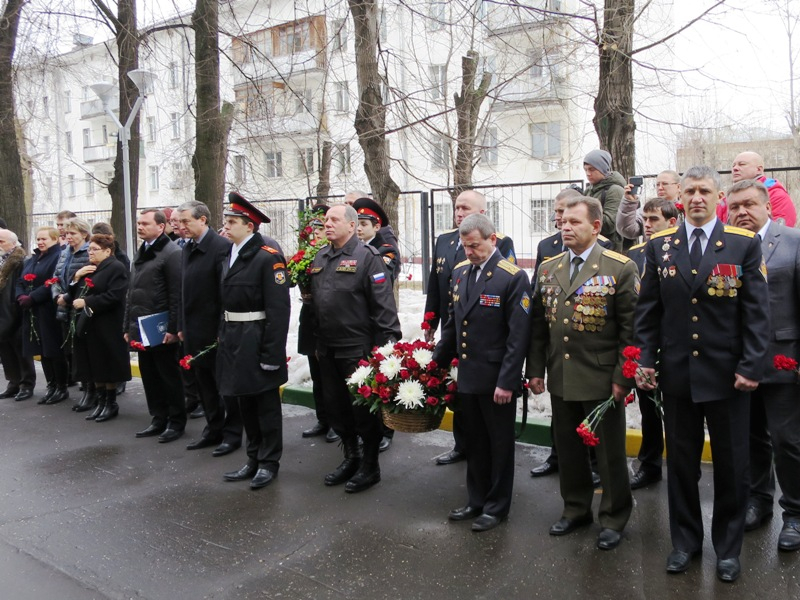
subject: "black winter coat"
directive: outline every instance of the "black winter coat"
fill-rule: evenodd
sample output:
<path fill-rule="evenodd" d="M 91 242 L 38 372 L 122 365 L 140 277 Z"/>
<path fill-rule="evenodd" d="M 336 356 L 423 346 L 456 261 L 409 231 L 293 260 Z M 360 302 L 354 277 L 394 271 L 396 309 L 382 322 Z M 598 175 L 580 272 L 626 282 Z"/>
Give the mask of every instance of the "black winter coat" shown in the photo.
<path fill-rule="evenodd" d="M 61 252 L 61 247 L 57 244 L 42 252 L 36 249 L 31 257 L 26 260 L 16 286 L 16 298 L 27 294 L 33 301 L 33 305 L 23 311 L 22 320 L 23 356 L 40 355 L 46 357 L 55 357 L 61 354 L 63 341 L 61 325 L 56 319 L 56 306 L 52 299 L 50 291 L 44 282 L 52 278 Z M 33 273 L 36 277 L 33 282 L 26 282 L 24 276 Z M 33 314 L 35 325 L 35 334 L 31 330 L 31 314 Z"/>
<path fill-rule="evenodd" d="M 8 255 L 0 268 L 0 341 L 9 341 L 15 339 L 21 323 L 22 310 L 16 300 L 16 284 L 22 270 L 25 259 L 25 252 L 21 247 L 17 247 Z"/>

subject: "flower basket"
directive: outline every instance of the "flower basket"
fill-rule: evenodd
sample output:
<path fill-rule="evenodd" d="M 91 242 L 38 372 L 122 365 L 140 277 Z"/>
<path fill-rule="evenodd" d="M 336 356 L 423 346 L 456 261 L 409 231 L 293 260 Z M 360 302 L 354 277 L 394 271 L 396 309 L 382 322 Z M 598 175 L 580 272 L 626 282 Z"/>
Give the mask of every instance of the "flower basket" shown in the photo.
<path fill-rule="evenodd" d="M 391 412 L 387 407 L 381 407 L 384 424 L 393 430 L 408 433 L 422 433 L 432 431 L 438 429 L 443 419 L 444 413 L 433 414 L 416 411 L 411 411 Z"/>

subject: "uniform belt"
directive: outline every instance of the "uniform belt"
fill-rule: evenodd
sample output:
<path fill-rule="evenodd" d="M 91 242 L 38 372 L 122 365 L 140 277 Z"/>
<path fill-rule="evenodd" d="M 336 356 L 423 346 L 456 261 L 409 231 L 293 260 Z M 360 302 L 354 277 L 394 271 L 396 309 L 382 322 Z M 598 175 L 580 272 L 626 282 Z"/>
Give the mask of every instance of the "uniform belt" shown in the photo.
<path fill-rule="evenodd" d="M 224 311 L 224 319 L 228 322 L 246 322 L 262 320 L 266 319 L 266 311 L 238 312 Z"/>

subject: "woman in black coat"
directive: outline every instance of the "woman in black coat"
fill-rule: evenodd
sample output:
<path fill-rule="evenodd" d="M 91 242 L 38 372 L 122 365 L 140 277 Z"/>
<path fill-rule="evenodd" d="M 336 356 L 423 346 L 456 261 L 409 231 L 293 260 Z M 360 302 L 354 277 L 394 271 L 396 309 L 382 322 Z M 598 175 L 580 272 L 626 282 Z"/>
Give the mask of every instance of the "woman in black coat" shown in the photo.
<path fill-rule="evenodd" d="M 68 378 L 67 364 L 62 348 L 63 340 L 61 327 L 56 318 L 56 306 L 51 299 L 51 293 L 46 284 L 53 276 L 61 251 L 58 231 L 51 227 L 39 228 L 36 234 L 37 248 L 32 256 L 26 261 L 16 285 L 16 300 L 24 310 L 22 317 L 23 356 L 30 357 L 40 355 L 47 384 L 47 391 L 44 397 L 39 400 L 38 404 L 54 404 L 70 398 L 67 388 Z"/>
<path fill-rule="evenodd" d="M 117 383 L 131 380 L 130 353 L 123 335 L 123 324 L 128 281 L 128 270 L 114 256 L 114 236 L 97 234 L 91 237 L 88 250 L 90 263 L 77 271 L 78 282 L 71 284 L 70 298 L 77 317 L 76 330 L 75 358 L 79 372 L 87 373 L 96 388 L 97 405 L 87 419 L 102 422 L 116 417 L 119 410 L 116 398 Z"/>

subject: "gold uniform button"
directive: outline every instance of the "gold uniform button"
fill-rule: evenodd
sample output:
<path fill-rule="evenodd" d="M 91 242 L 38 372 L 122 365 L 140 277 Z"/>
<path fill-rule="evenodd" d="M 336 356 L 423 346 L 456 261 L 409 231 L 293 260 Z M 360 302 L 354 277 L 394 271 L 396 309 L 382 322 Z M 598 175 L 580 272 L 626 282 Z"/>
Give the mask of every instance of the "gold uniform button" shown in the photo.
<path fill-rule="evenodd" d="M 691 301 L 692 304 L 697 304 L 698 300 L 697 298 L 692 298 Z"/>
<path fill-rule="evenodd" d="M 461 357 L 463 359 L 467 359 L 467 354 L 462 354 Z"/>
<path fill-rule="evenodd" d="M 571 304 L 569 300 L 566 300 L 564 303 L 565 306 L 570 306 Z"/>
<path fill-rule="evenodd" d="M 462 348 L 466 348 L 467 346 L 467 344 L 466 343 L 462 343 Z"/>
<path fill-rule="evenodd" d="M 695 350 L 695 351 L 692 352 L 692 356 L 694 357 L 698 357 L 699 356 L 699 352 Z"/>
<path fill-rule="evenodd" d="M 695 334 L 692 335 L 692 339 L 694 340 L 698 340 L 699 339 L 699 335 L 695 333 Z"/>
<path fill-rule="evenodd" d="M 463 321 L 463 326 L 467 326 L 468 325 L 468 321 L 466 320 Z"/>
<path fill-rule="evenodd" d="M 467 332 L 462 332 L 462 337 L 467 337 Z"/>
<path fill-rule="evenodd" d="M 696 316 L 692 316 L 692 322 L 698 322 L 699 318 Z"/>
<path fill-rule="evenodd" d="M 563 339 L 564 343 L 569 342 L 569 337 L 567 336 L 566 335 Z"/>
<path fill-rule="evenodd" d="M 564 326 L 569 324 L 569 319 L 565 318 L 563 321 Z"/>
<path fill-rule="evenodd" d="M 565 360 L 569 360 L 570 356 L 567 352 L 564 356 L 564 358 Z"/>

